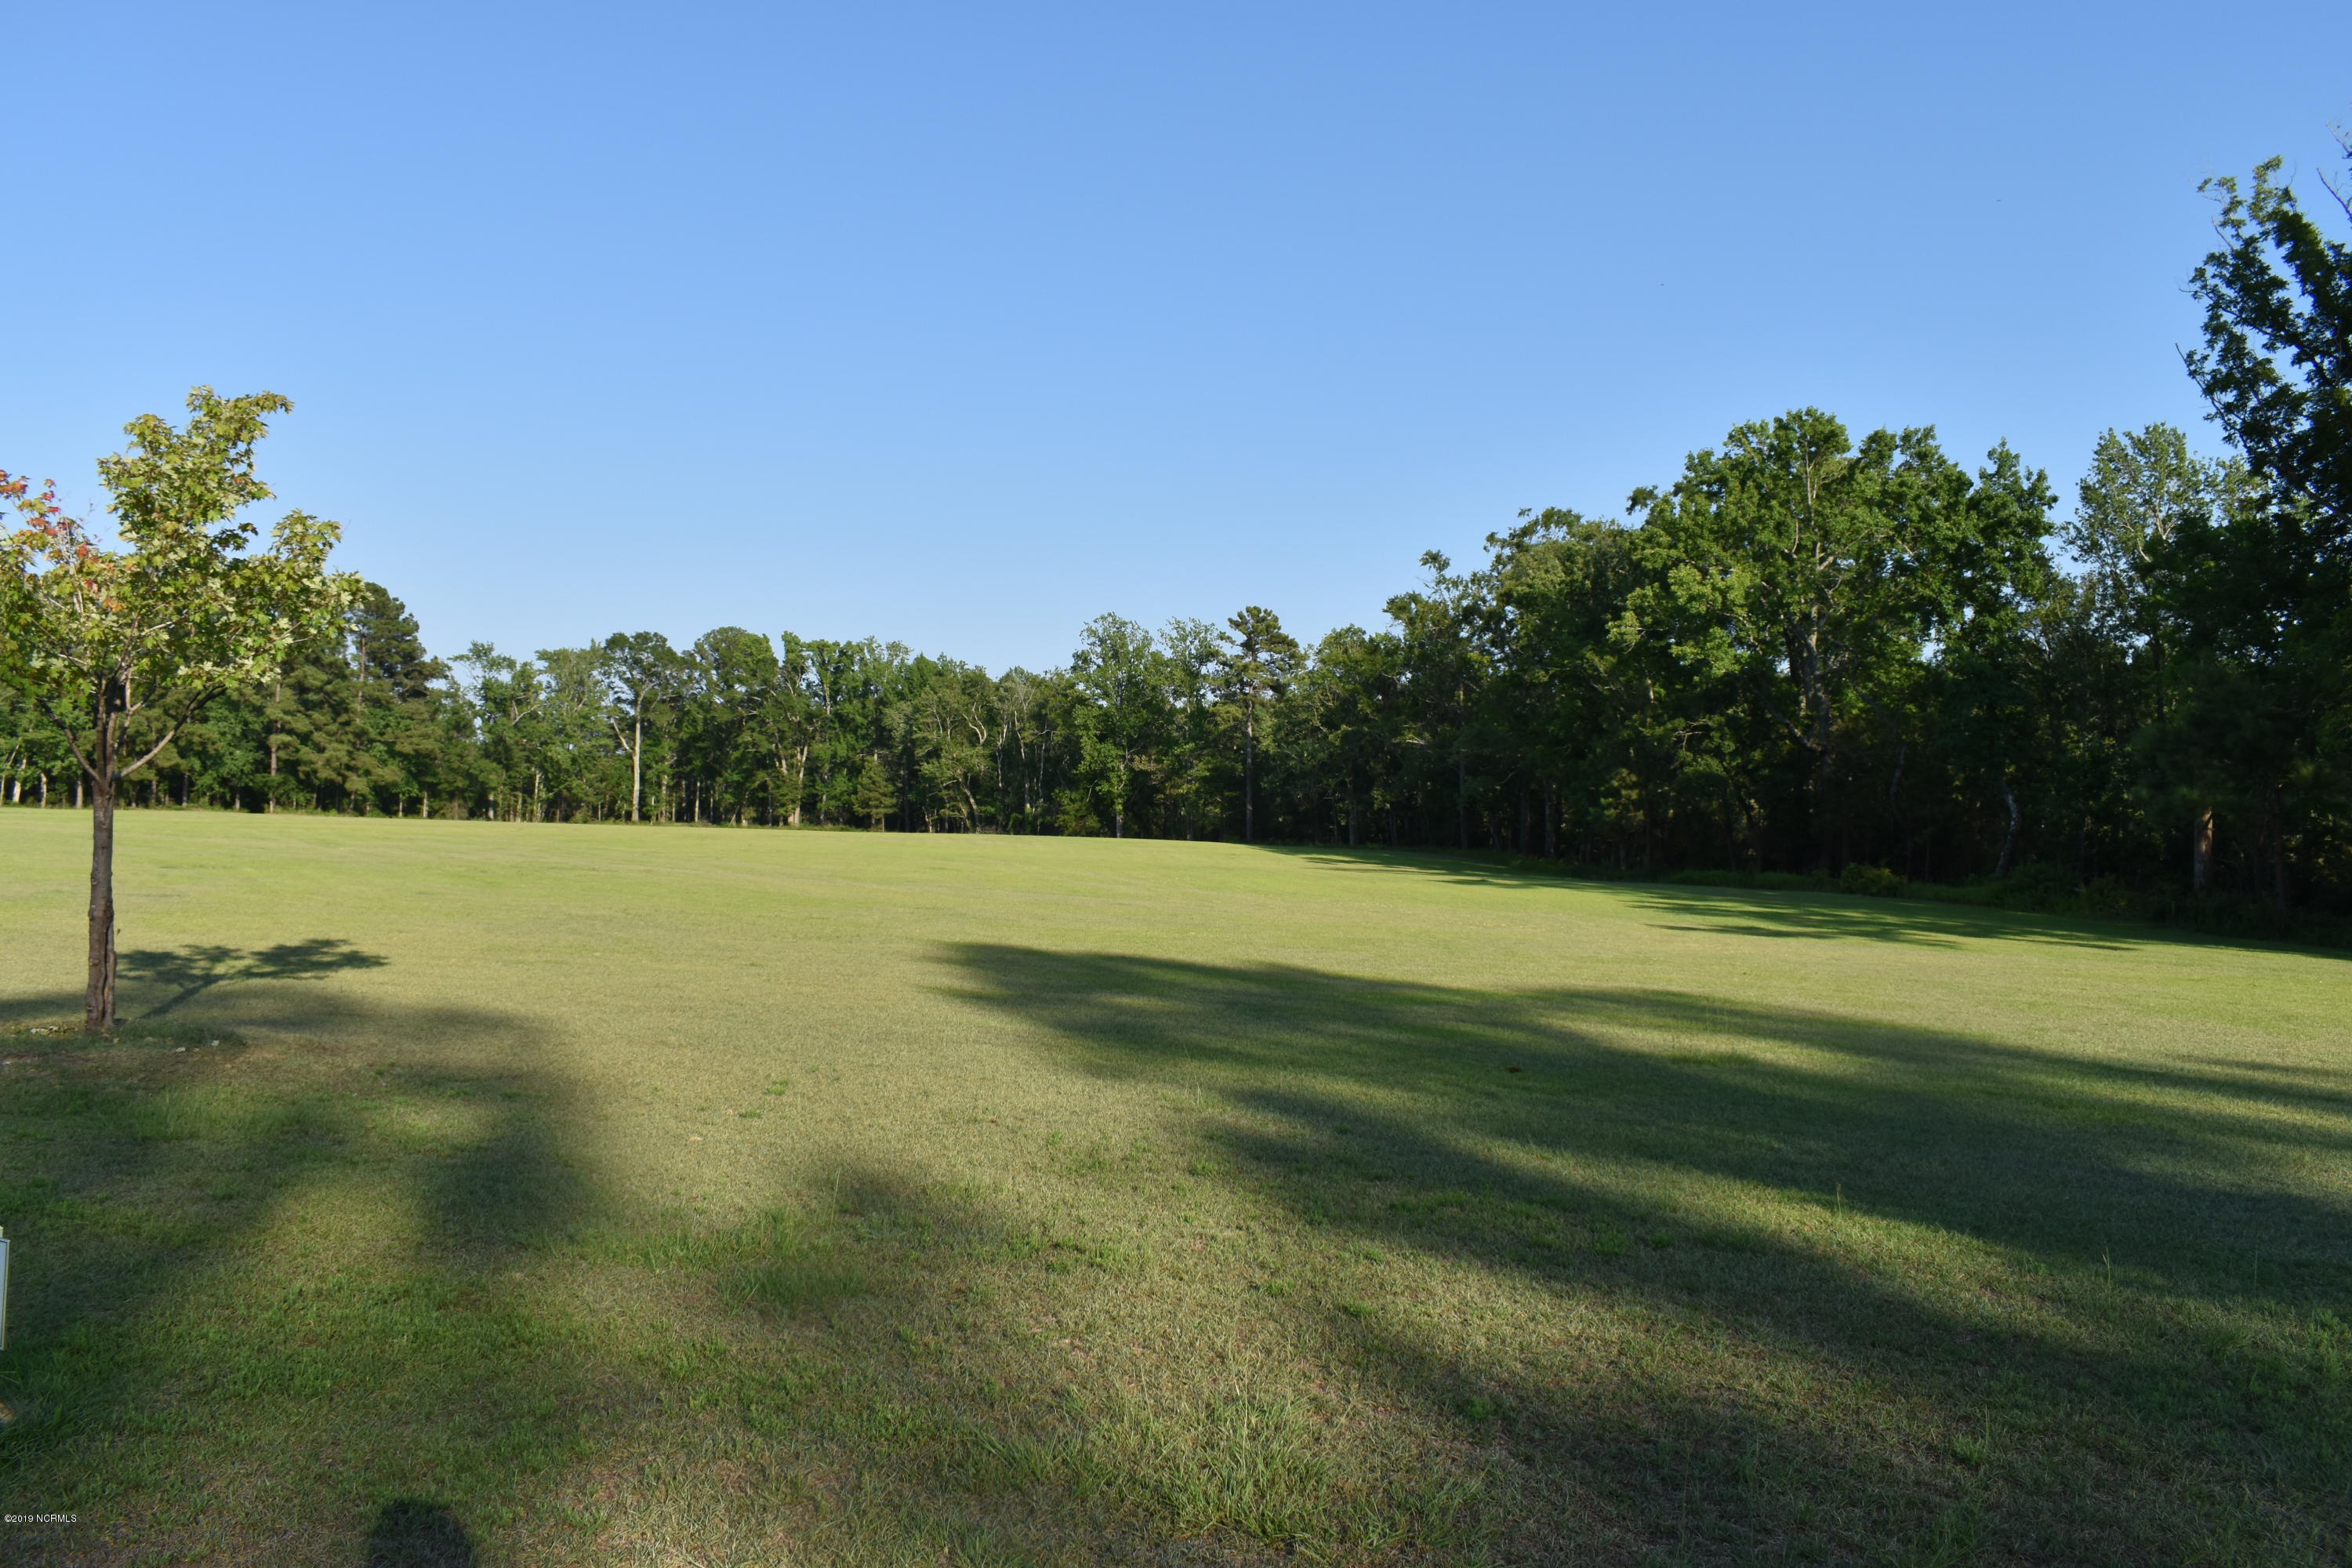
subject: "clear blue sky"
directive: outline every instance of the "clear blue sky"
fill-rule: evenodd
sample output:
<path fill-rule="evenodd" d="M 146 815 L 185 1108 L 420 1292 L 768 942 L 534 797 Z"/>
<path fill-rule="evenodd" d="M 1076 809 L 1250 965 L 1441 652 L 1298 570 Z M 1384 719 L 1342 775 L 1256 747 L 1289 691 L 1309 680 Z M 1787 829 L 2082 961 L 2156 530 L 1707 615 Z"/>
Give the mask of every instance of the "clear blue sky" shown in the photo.
<path fill-rule="evenodd" d="M 1058 663 L 1091 615 L 1214 616 L 1263 602 L 1304 635 L 1377 616 L 1431 546 L 1466 559 L 1523 505 L 1609 511 L 1739 420 L 1815 404 L 1867 426 L 1929 423 L 1969 458 L 2003 436 L 2069 491 L 2099 429 L 2200 416 L 2175 354 L 2196 331 L 2182 279 L 2211 239 L 2198 180 L 2284 153 L 2305 180 L 2339 164 L 2327 127 L 2352 116 L 2352 5 L 1665 6 L 498 5 L 11 5 L 0 27 L 16 90 L 1 134 L 13 234 L 0 255 L 0 461 L 93 499 L 92 460 L 137 411 L 173 411 L 192 382 L 293 396 L 264 459 L 283 500 L 346 522 L 345 561 L 408 599 L 440 652 L 487 637 L 515 652 L 646 626 L 685 640 L 713 626 L 894 638 L 997 667 Z"/>

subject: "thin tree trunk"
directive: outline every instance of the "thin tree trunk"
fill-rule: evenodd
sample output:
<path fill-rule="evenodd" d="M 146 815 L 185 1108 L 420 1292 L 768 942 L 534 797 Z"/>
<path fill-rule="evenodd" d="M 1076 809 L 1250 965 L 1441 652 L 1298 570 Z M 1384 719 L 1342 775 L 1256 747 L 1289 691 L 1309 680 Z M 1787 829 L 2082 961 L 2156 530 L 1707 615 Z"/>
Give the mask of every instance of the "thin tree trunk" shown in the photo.
<path fill-rule="evenodd" d="M 2214 842 L 2214 821 L 2213 813 L 2210 807 L 2200 810 L 2195 817 L 2192 831 L 2192 890 L 2200 894 L 2208 890 L 2210 885 Z"/>
<path fill-rule="evenodd" d="M 84 1028 L 89 1032 L 110 1030 L 116 1022 L 116 919 L 112 883 L 115 808 L 111 724 L 110 716 L 101 721 L 93 741 L 94 766 L 92 776 L 92 852 L 88 933 L 88 972 Z"/>
<path fill-rule="evenodd" d="M 1255 758 L 1254 706 L 1245 707 L 1244 823 L 1244 844 L 1254 842 L 1254 762 Z"/>
<path fill-rule="evenodd" d="M 2007 812 L 2008 825 L 2003 846 L 1995 872 L 1996 879 L 2006 877 L 2013 868 L 2015 850 L 2020 830 L 2020 808 L 2011 782 L 2004 776 L 2001 788 Z"/>
<path fill-rule="evenodd" d="M 1818 751 L 1811 785 L 1817 839 L 1816 870 L 1826 875 L 1835 869 L 1832 839 L 1832 812 L 1831 800 L 1832 762 L 1825 745 Z"/>
<path fill-rule="evenodd" d="M 640 821 L 640 809 L 642 795 L 642 714 L 640 710 L 635 720 L 632 756 L 632 801 L 630 821 L 634 824 Z M 642 694 L 636 704 L 641 710 Z"/>
<path fill-rule="evenodd" d="M 2289 873 L 2284 837 L 2284 811 L 2283 793 L 2274 787 L 2271 813 L 2271 844 L 2273 866 L 2274 907 L 2283 911 L 2289 907 Z"/>
<path fill-rule="evenodd" d="M 1468 809 L 1466 782 L 1466 757 L 1457 752 L 1457 847 L 1465 852 L 1468 847 Z"/>
<path fill-rule="evenodd" d="M 1890 779 L 1887 795 L 1889 813 L 1902 831 L 1905 844 L 1903 873 L 1907 877 L 1910 872 L 1910 832 L 1908 814 L 1904 806 L 1901 795 L 1901 785 L 1907 755 L 1907 742 L 1899 742 L 1896 757 Z"/>

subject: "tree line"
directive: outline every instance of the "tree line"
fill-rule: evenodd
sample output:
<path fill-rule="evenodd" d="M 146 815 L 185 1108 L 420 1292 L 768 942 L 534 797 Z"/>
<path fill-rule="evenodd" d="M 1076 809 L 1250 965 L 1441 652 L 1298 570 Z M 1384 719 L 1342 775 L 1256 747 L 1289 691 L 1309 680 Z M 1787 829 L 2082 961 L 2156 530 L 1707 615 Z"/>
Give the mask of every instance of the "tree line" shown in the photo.
<path fill-rule="evenodd" d="M 2168 426 L 2108 432 L 2068 499 L 2004 445 L 1970 466 L 1946 454 L 1931 426 L 1857 434 L 1814 408 L 1741 425 L 1612 517 L 1527 512 L 1462 568 L 1434 552 L 1372 627 L 1345 626 L 1304 647 L 1263 606 L 1151 628 L 1111 614 L 1087 624 L 1059 668 L 1001 672 L 887 644 L 720 627 L 681 647 L 649 631 L 520 657 L 478 642 L 448 663 L 432 658 L 402 601 L 374 584 L 352 593 L 331 635 L 304 644 L 262 681 L 228 684 L 125 785 L 128 802 L 415 816 L 1160 837 L 1494 850 L 1624 872 L 1704 868 L 1950 883 L 1990 879 L 2137 899 L 2193 895 L 2329 909 L 2347 907 L 2352 483 L 2352 261 L 2266 164 L 2247 191 L 2219 180 L 2221 245 L 2190 280 L 2207 312 L 2203 347 L 2185 357 L 2231 447 L 2210 459 Z M 58 727 L 23 697 L 0 694 L 0 791 L 11 804 L 77 804 L 80 775 Z"/>

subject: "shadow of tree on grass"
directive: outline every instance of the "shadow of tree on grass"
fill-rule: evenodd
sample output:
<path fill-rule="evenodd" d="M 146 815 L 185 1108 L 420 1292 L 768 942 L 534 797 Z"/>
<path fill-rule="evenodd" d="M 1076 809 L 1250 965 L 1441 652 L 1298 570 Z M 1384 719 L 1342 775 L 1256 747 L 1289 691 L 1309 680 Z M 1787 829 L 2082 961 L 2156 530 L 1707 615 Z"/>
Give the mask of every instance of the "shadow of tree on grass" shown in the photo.
<path fill-rule="evenodd" d="M 1628 889 L 1643 909 L 1676 918 L 1657 929 L 1786 940 L 1860 941 L 1949 948 L 1967 941 L 2005 941 L 2101 952 L 2122 952 L 2147 942 L 2211 941 L 2145 928 L 2129 931 L 2092 928 L 2050 917 L 1991 910 L 1959 910 L 1906 900 L 1870 899 L 1855 895 L 1684 889 L 1643 886 Z"/>
<path fill-rule="evenodd" d="M 167 986 L 172 994 L 139 1008 L 142 1018 L 159 1019 L 222 985 L 255 982 L 322 979 L 334 974 L 384 966 L 390 960 L 361 949 L 344 939 L 317 938 L 257 949 L 242 949 L 224 944 L 192 944 L 173 950 L 133 950 L 120 954 L 121 977 L 134 986 Z"/>
<path fill-rule="evenodd" d="M 1453 884 L 1511 890 L 1580 889 L 1618 892 L 1676 921 L 1659 928 L 1782 939 L 1854 940 L 1936 947 L 1955 946 L 1964 941 L 2008 941 L 2099 951 L 2122 951 L 2150 944 L 2174 944 L 2301 953 L 2342 961 L 2352 956 L 2347 950 L 2258 939 L 2241 939 L 2142 921 L 2047 915 L 1907 898 L 1882 899 L 1831 892 L 1781 891 L 1646 881 L 1584 880 L 1548 866 L 1439 851 L 1260 846 L 1261 852 L 1301 860 L 1326 869 L 1432 879 Z"/>
<path fill-rule="evenodd" d="M 383 1506 L 367 1539 L 366 1568 L 474 1568 L 477 1558 L 470 1534 L 446 1508 L 415 1499 L 398 1499 Z"/>
<path fill-rule="evenodd" d="M 971 944 L 945 954 L 967 1003 L 1018 1019 L 1062 1068 L 1148 1089 L 1160 1131 L 1130 1149 L 1079 1151 L 1040 1124 L 981 1173 L 896 1167 L 837 1145 L 830 1173 L 777 1159 L 773 1211 L 740 1223 L 648 1221 L 585 1173 L 589 1126 L 535 1026 L 489 1010 L 362 1005 L 330 986 L 216 986 L 188 1006 L 190 1048 L 23 1037 L 36 1065 L 0 1083 L 0 1208 L 26 1244 L 18 1328 L 0 1371 L 26 1419 L 0 1436 L 0 1491 L 88 1510 L 89 1528 L 9 1538 L 25 1562 L 88 1564 L 160 1555 L 345 1564 L 401 1551 L 562 1560 L 1258 1563 L 1296 1550 L 1350 1562 L 2326 1562 L 2345 1546 L 2345 1361 L 2321 1314 L 2352 1292 L 2342 1183 L 2352 1111 L 2337 1081 L 2210 1063 L 2095 1061 L 1948 1032 L 1661 991 L 1484 993 L 1315 972 Z M 418 1047 L 404 1055 L 241 1047 L 229 1029 L 332 1032 L 360 1023 Z M 1195 1269 L 1180 1204 L 1223 1204 L 1234 1258 Z"/>
<path fill-rule="evenodd" d="M 1962 1561 L 1970 1552 L 2032 1561 L 2328 1560 L 2352 1539 L 2342 1500 L 2352 1472 L 2343 1307 L 2352 1296 L 2352 1212 L 2339 1172 L 2352 1144 L 2345 1095 L 2256 1072 L 2086 1059 L 1959 1034 L 1673 993 L 1570 988 L 1496 994 L 1300 970 L 970 943 L 951 952 L 974 1003 L 1045 1026 L 1089 1071 L 1194 1088 L 1203 1105 L 1182 1131 L 1234 1161 L 1233 1180 L 1297 1224 L 1361 1240 L 1592 1314 L 1592 1356 L 1513 1339 L 1489 1319 L 1475 1334 L 1401 1303 L 1353 1302 L 1328 1328 L 1423 1409 L 1489 1411 L 1514 1468 L 1520 1541 L 1591 1533 L 1692 1560 Z"/>
<path fill-rule="evenodd" d="M 84 1565 L 194 1558 L 347 1565 L 362 1537 L 368 1563 L 471 1563 L 467 1517 L 500 1513 L 592 1445 L 613 1387 L 597 1352 L 530 1299 L 521 1273 L 596 1206 L 593 1188 L 568 1152 L 566 1088 L 540 1066 L 545 1043 L 524 1019 L 465 1006 L 358 1006 L 329 992 L 310 992 L 292 1014 L 262 994 L 246 1006 L 208 1005 L 202 1026 L 134 1019 L 118 1039 L 12 1033 L 0 1097 L 0 1202 L 16 1252 L 10 1339 L 0 1371 L 16 1418 L 0 1431 L 0 1494 L 79 1522 L 11 1529 L 10 1562 Z M 177 985 L 173 1003 L 231 979 L 294 979 L 383 963 L 336 942 L 237 952 L 207 948 L 142 973 Z M 257 1053 L 236 1026 L 327 1026 L 339 1019 L 431 1047 L 372 1068 L 336 1051 Z M 40 1018 L 78 1008 L 76 996 L 22 998 L 10 1010 Z M 452 1047 L 500 1065 L 455 1071 L 436 1057 Z"/>

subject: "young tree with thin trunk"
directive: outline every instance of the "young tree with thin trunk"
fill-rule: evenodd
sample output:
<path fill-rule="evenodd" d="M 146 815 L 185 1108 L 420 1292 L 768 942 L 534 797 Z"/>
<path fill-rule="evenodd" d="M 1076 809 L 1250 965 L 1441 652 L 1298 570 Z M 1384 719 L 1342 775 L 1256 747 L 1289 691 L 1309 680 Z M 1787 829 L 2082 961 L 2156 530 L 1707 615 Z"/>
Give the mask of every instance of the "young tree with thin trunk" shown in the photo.
<path fill-rule="evenodd" d="M 268 549 L 250 550 L 258 529 L 236 514 L 272 493 L 254 474 L 254 447 L 267 432 L 265 416 L 291 407 L 274 393 L 224 399 L 201 385 L 190 393 L 184 429 L 150 414 L 126 425 L 130 450 L 100 460 L 121 548 L 106 548 L 49 499 L 18 498 L 24 525 L 0 542 L 0 668 L 62 731 L 89 786 L 93 822 L 85 1028 L 105 1031 L 116 1023 L 116 921 L 112 879 L 115 800 L 122 781 L 154 760 L 205 703 L 227 687 L 270 681 L 296 647 L 333 632 L 355 581 L 324 570 L 340 526 L 294 510 L 275 525 Z"/>

